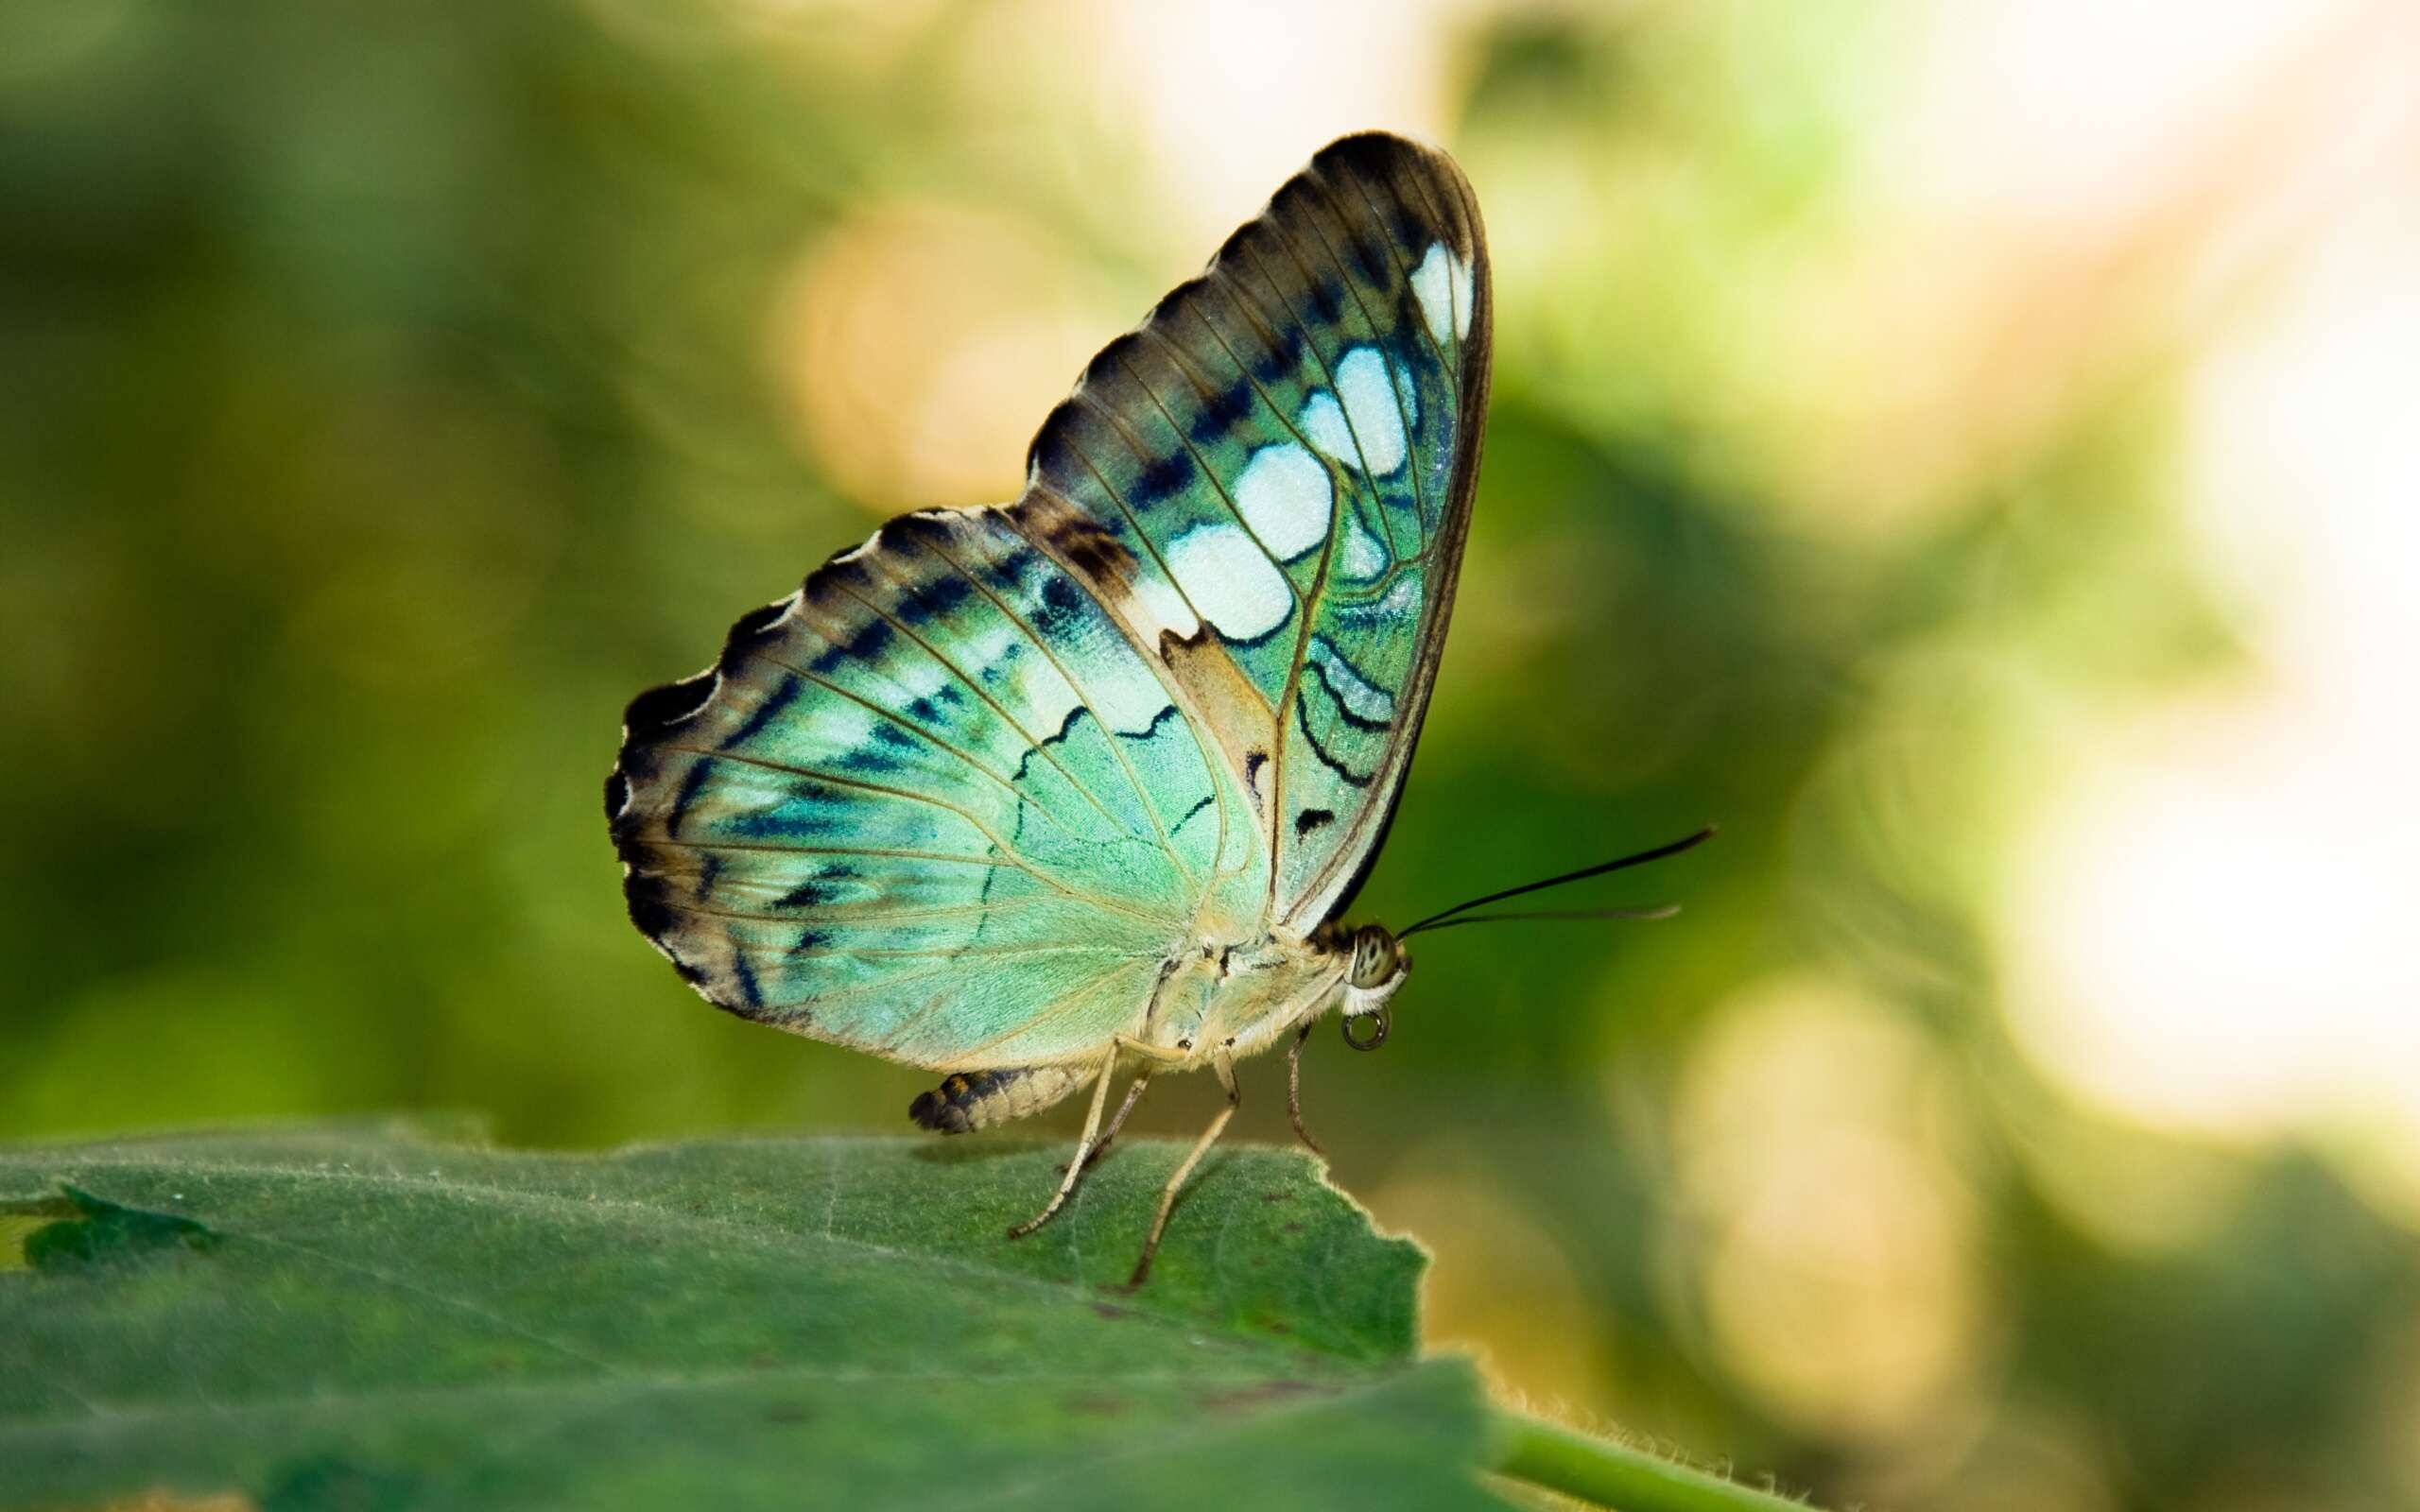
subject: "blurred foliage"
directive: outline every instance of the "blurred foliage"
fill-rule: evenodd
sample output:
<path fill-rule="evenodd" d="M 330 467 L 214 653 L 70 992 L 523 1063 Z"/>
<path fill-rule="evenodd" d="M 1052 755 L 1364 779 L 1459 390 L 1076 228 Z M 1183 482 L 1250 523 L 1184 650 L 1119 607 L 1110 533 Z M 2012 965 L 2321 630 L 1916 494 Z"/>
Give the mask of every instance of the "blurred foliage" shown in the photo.
<path fill-rule="evenodd" d="M 1308 1108 L 1346 1186 L 1439 1249 L 1431 1314 L 1512 1388 L 1724 1457 L 1844 1505 L 2109 1509 L 2420 1505 L 2420 1270 L 2409 1236 L 2291 1151 L 2193 1149 L 2070 1106 L 2012 1046 L 1996 1005 L 2001 879 L 2071 701 L 2145 698 L 2232 654 L 2170 509 L 2172 350 L 2093 346 L 2052 404 L 1919 482 L 1916 452 L 1824 461 L 1789 395 L 1825 395 L 1858 352 L 1766 338 L 1786 279 L 1861 215 L 1857 104 L 1893 54 L 1893 35 L 1863 7 L 1457 11 L 1443 135 L 1478 183 L 1500 270 L 1497 396 L 1459 617 L 1409 796 L 1359 911 L 1388 919 L 1722 821 L 1720 842 L 1606 895 L 1687 903 L 1673 924 L 1446 935 L 1426 942 L 1384 1056 L 1309 1057 Z M 1188 188 L 1048 61 L 1087 36 L 1085 8 L 780 8 L 769 5 L 88 3 L 10 9 L 0 56 L 0 1136 L 428 1106 L 489 1109 L 510 1141 L 572 1145 L 732 1128 L 890 1129 L 923 1077 L 708 1012 L 626 927 L 596 796 L 628 696 L 707 661 L 724 627 L 905 500 L 853 497 L 804 404 L 854 375 L 775 348 L 817 249 L 886 206 L 943 203 L 1014 230 L 1093 281 L 1056 384 L 1210 248 L 1170 248 L 1156 212 Z M 1270 1066 L 1247 1073 L 1246 1132 L 1285 1137 Z M 1198 1087 L 1143 1116 L 1175 1132 L 1209 1107 Z M 1892 507 L 1827 514 L 1843 479 Z M 858 317 L 927 339 L 908 306 Z"/>

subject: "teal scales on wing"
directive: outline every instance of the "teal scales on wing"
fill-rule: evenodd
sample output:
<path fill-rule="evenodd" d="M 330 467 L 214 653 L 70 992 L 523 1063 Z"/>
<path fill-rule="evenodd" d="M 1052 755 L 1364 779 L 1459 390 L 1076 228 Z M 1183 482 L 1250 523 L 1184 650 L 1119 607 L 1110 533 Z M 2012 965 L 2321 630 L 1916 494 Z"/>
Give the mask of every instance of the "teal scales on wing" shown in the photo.
<path fill-rule="evenodd" d="M 1468 183 L 1443 155 L 1388 135 L 1333 143 L 1142 323 L 1103 351 L 1035 438 L 1025 491 L 1008 506 L 902 516 L 736 625 L 714 667 L 634 700 L 606 799 L 633 920 L 707 999 L 742 1016 L 955 1075 L 959 1094 L 1042 1067 L 1043 1103 L 1093 1077 L 1119 1036 L 1137 1036 L 1185 953 L 1309 938 L 1343 908 L 1381 841 L 1410 758 L 1438 662 L 1468 521 L 1488 385 L 1489 287 L 1482 232 Z M 1332 996 L 1342 964 L 1312 984 Z"/>

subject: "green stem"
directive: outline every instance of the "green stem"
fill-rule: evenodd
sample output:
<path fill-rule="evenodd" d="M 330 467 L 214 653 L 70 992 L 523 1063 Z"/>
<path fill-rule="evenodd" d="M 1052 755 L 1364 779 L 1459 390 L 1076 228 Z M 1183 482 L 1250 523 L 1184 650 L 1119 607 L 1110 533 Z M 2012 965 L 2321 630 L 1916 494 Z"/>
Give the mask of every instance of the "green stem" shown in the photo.
<path fill-rule="evenodd" d="M 1500 1409 L 1492 1413 L 1496 1452 L 1493 1469 L 1500 1475 L 1623 1512 L 1809 1512 L 1806 1504 L 1667 1460 L 1640 1450 Z"/>

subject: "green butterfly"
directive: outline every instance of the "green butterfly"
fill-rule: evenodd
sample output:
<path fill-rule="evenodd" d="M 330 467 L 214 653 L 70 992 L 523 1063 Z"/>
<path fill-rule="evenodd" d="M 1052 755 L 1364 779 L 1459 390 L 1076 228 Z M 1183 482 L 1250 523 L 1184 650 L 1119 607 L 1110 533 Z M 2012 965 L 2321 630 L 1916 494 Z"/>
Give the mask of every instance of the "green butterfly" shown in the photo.
<path fill-rule="evenodd" d="M 1229 1101 L 1168 1182 L 1134 1278 L 1144 1275 L 1182 1183 L 1225 1125 L 1238 1096 L 1233 1063 L 1340 1006 L 1350 1040 L 1374 1047 L 1410 962 L 1395 934 L 1338 921 L 1379 849 L 1410 761 L 1438 665 L 1468 526 L 1490 380 L 1490 267 L 1471 186 L 1445 155 L 1386 134 L 1334 142 L 1135 329 L 1105 348 L 1035 438 L 1024 493 L 1004 507 L 910 513 L 833 558 L 792 594 L 741 617 L 714 667 L 633 700 L 606 800 L 633 922 L 706 999 L 743 1017 L 949 1074 L 910 1109 L 922 1125 L 953 1134 L 1036 1112 L 1091 1083 L 1091 1113 L 1062 1186 L 1021 1235 L 1055 1214 L 1156 1073 L 1210 1066 Z M 1101 1126 L 1113 1074 L 1135 1072 L 1115 1119 Z"/>

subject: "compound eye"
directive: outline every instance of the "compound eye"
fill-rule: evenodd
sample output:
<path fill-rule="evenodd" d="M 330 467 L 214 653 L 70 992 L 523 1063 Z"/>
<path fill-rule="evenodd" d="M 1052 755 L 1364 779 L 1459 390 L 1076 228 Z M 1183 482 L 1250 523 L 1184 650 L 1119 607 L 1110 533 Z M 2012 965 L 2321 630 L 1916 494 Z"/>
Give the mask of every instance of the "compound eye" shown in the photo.
<path fill-rule="evenodd" d="M 1365 932 L 1357 938 L 1350 973 L 1352 985 L 1358 988 L 1371 989 L 1382 986 L 1393 971 L 1392 952 L 1387 939 L 1376 932 Z"/>

